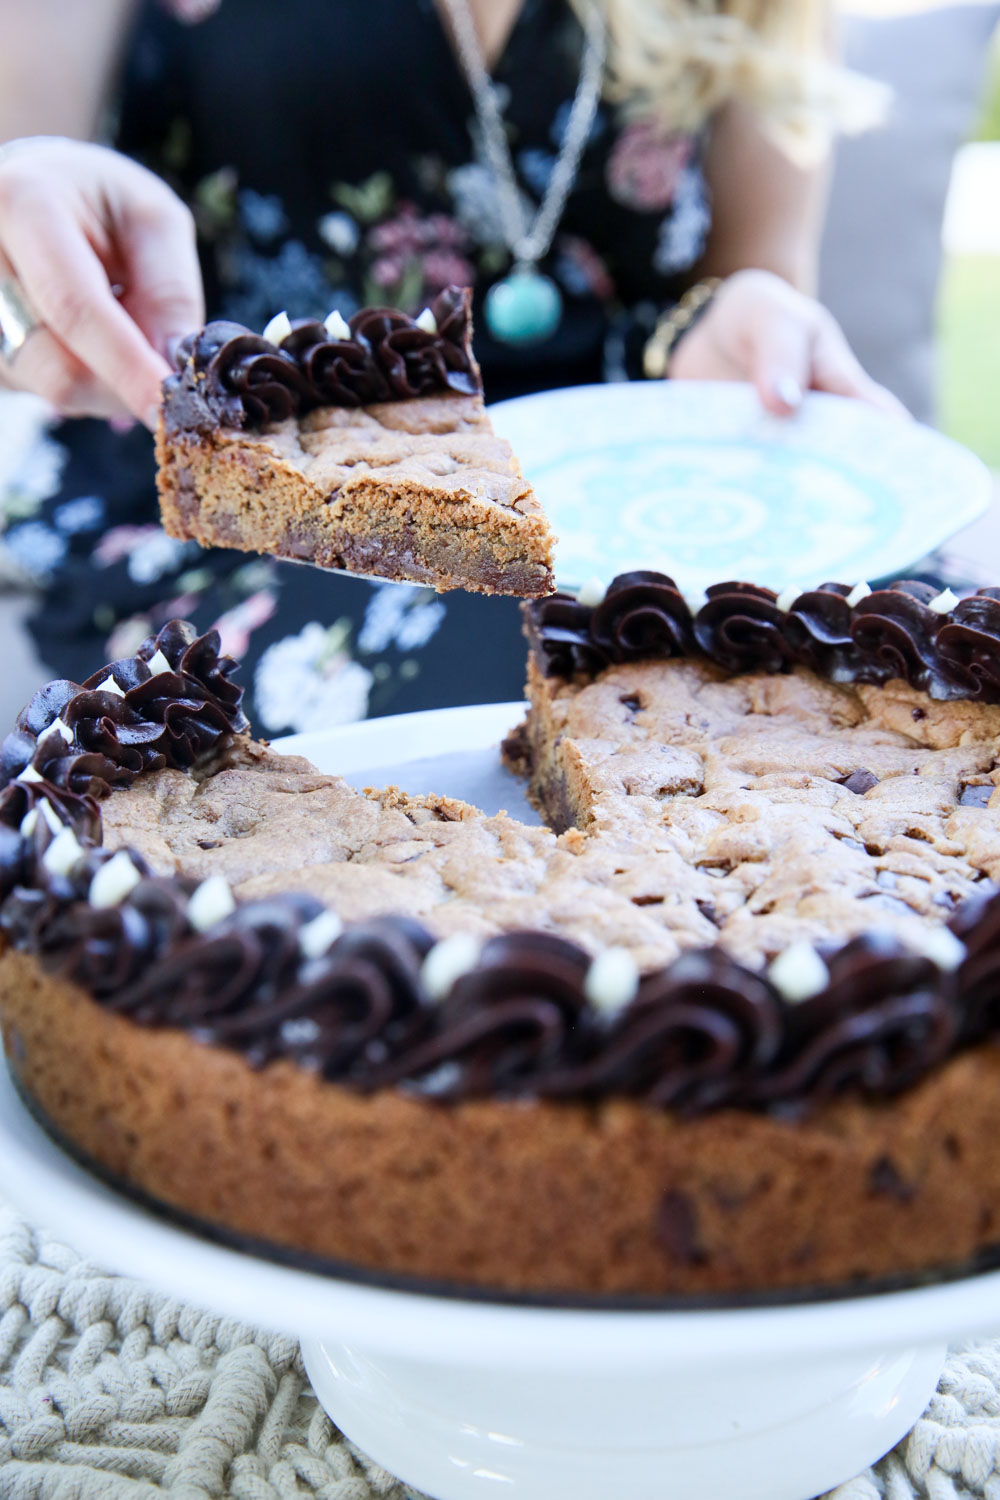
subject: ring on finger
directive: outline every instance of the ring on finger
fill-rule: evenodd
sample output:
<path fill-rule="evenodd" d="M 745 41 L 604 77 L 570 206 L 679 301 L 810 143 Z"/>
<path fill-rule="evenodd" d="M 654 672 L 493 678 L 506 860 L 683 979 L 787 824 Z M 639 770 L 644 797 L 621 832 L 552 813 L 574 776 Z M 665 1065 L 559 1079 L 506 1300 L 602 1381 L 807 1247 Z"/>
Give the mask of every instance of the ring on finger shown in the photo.
<path fill-rule="evenodd" d="M 32 333 L 43 325 L 19 281 L 14 276 L 0 277 L 0 355 L 9 365 Z"/>

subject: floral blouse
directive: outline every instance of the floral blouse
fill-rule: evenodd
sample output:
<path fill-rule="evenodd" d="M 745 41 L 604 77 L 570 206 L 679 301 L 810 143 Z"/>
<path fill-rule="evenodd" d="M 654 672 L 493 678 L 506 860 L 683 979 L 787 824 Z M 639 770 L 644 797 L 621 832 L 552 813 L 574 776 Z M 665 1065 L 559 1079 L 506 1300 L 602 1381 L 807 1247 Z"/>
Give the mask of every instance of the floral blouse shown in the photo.
<path fill-rule="evenodd" d="M 483 156 L 472 98 L 432 0 L 226 0 L 196 25 L 186 25 L 151 0 L 141 11 L 122 80 L 116 144 L 160 172 L 190 204 L 196 216 L 209 311 L 259 329 L 282 308 L 294 319 L 381 302 L 416 312 L 449 283 L 472 284 L 477 308 L 488 287 L 509 270 L 494 177 Z M 515 603 L 353 579 L 169 539 L 157 525 L 150 440 L 141 429 L 118 435 L 99 422 L 74 422 L 54 429 L 0 502 L 0 545 L 43 592 L 32 626 L 41 654 L 57 675 L 81 679 L 101 660 L 124 654 L 173 614 L 222 631 L 225 649 L 243 658 L 248 712 L 262 733 L 315 729 L 371 714 L 520 696 L 523 655 Z M 698 137 L 668 133 L 603 101 L 544 268 L 563 291 L 563 317 L 552 337 L 527 349 L 501 345 L 477 319 L 476 352 L 492 400 L 556 386 L 638 376 L 642 346 L 662 308 L 678 296 L 702 250 L 710 219 Z M 541 198 L 555 166 L 579 75 L 582 37 L 567 0 L 526 0 L 493 76 L 500 89 L 512 154 L 529 214 Z"/>

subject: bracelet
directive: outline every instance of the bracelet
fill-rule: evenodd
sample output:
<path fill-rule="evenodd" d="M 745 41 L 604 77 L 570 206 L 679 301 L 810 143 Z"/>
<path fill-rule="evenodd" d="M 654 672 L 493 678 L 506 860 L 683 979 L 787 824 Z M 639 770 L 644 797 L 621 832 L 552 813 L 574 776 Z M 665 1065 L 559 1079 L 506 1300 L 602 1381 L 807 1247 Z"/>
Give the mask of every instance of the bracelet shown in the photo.
<path fill-rule="evenodd" d="M 662 379 L 666 377 L 671 354 L 682 337 L 708 309 L 722 282 L 721 277 L 704 277 L 688 288 L 669 312 L 663 315 L 645 346 L 643 356 L 643 374 L 650 379 Z"/>

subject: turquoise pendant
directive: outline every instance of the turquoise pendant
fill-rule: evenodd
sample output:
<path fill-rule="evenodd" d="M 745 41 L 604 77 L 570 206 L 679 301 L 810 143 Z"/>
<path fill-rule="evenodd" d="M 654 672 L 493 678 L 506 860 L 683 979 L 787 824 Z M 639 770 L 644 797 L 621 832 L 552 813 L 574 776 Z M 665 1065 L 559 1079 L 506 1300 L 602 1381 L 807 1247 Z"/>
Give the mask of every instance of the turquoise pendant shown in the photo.
<path fill-rule="evenodd" d="M 485 298 L 485 320 L 490 333 L 500 342 L 519 345 L 539 342 L 551 336 L 559 324 L 562 310 L 562 296 L 553 281 L 530 266 L 518 266 L 506 278 L 492 286 Z"/>

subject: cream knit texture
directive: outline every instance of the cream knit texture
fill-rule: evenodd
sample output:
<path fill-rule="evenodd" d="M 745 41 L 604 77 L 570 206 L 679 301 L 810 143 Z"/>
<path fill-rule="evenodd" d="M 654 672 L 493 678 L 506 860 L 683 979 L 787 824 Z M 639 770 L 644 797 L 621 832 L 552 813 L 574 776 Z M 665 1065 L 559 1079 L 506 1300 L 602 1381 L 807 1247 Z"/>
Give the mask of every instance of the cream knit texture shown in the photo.
<path fill-rule="evenodd" d="M 109 1275 L 6 1208 L 0 1208 L 0 1500 L 301 1500 L 420 1500 L 413 1492 L 364 1456 L 339 1433 L 319 1406 L 302 1369 L 296 1341 L 190 1308 L 124 1277 Z M 1000 1340 L 953 1349 L 930 1407 L 905 1440 L 875 1468 L 837 1488 L 826 1500 L 1000 1500 Z"/>

